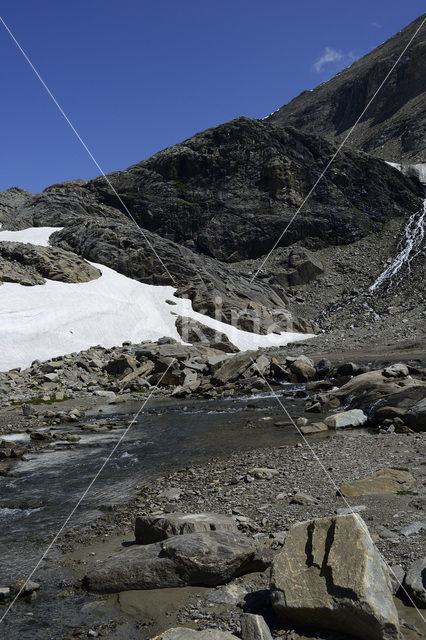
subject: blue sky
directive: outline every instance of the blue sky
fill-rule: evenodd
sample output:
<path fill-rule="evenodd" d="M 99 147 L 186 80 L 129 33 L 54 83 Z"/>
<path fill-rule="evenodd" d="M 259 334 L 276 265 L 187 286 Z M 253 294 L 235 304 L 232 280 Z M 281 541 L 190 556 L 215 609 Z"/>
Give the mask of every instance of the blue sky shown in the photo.
<path fill-rule="evenodd" d="M 124 168 L 200 131 L 242 115 L 259 119 L 280 107 L 302 91 L 316 86 L 388 38 L 422 13 L 423 3 L 413 0 L 407 3 L 391 0 L 344 2 L 339 1 L 233 0 L 72 0 L 3 0 L 0 13 L 105 172 Z M 5 30 L 0 24 L 1 142 L 0 191 L 15 185 L 36 192 L 56 182 L 77 178 L 91 178 L 99 173 Z"/>

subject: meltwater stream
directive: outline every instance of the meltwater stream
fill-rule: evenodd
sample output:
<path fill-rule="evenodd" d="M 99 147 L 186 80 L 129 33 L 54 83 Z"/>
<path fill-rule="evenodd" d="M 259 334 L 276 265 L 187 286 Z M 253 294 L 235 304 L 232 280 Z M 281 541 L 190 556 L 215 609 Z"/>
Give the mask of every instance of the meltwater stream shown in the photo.
<path fill-rule="evenodd" d="M 277 446 L 298 441 L 299 437 L 292 426 L 281 428 L 274 426 L 274 420 L 261 420 L 266 417 L 283 420 L 282 410 L 270 393 L 251 397 L 214 401 L 178 402 L 146 411 L 130 430 L 84 501 L 73 516 L 70 527 L 100 516 L 108 505 L 122 503 L 132 498 L 138 488 L 163 472 L 200 462 L 215 455 L 225 455 L 233 451 L 264 446 Z M 51 540 L 110 452 L 124 430 L 116 429 L 104 433 L 80 432 L 82 436 L 79 443 L 70 447 L 66 443 L 53 446 L 51 450 L 30 454 L 29 460 L 16 463 L 17 477 L 0 478 L 0 586 L 25 577 L 40 555 L 41 545 Z M 303 400 L 293 397 L 298 385 L 285 385 L 280 394 L 285 394 L 288 411 L 302 411 Z M 128 425 L 123 414 L 123 429 Z M 129 419 L 132 415 L 132 407 L 128 407 Z M 247 425 L 250 420 L 255 426 Z M 69 425 L 63 428 L 69 432 Z"/>
<path fill-rule="evenodd" d="M 215 456 L 226 456 L 236 451 L 300 443 L 300 437 L 291 424 L 277 426 L 273 423 L 287 419 L 272 393 L 261 393 L 247 398 L 169 402 L 146 410 L 130 430 L 88 495 L 73 516 L 70 527 L 93 521 L 104 512 L 104 506 L 126 502 L 154 478 L 163 473 L 202 462 Z M 0 587 L 27 577 L 122 433 L 120 428 L 100 434 L 83 432 L 81 442 L 63 450 L 32 454 L 28 461 L 19 462 L 16 467 L 19 476 L 14 478 L 0 478 L 0 572 Z M 31 578 L 42 583 L 35 602 L 20 599 L 2 623 L 0 637 L 10 640 L 48 640 L 71 637 L 76 629 L 90 629 L 90 625 L 113 619 L 118 615 L 108 604 L 100 606 L 98 597 L 76 591 L 65 597 L 60 596 L 75 579 L 61 564 L 59 551 L 54 547 Z M 296 395 L 305 385 L 284 384 L 278 393 L 292 416 L 302 415 L 305 400 Z M 128 621 L 109 636 L 113 640 L 141 640 L 141 631 Z M 139 408 L 128 406 L 126 414 L 121 414 L 124 428 Z M 341 436 L 337 431 L 311 436 L 311 440 Z M 6 608 L 0 604 L 0 619 Z M 117 413 L 110 417 L 117 423 Z"/>

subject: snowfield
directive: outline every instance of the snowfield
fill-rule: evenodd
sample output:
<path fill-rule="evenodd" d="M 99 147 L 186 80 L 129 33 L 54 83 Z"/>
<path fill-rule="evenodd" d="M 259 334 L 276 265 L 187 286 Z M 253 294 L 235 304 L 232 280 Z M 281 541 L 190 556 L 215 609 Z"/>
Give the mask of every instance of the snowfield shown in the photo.
<path fill-rule="evenodd" d="M 118 345 L 127 340 L 136 343 L 146 340 L 154 341 L 163 336 L 169 336 L 182 343 L 175 326 L 175 320 L 178 315 L 188 316 L 227 335 L 231 342 L 241 350 L 272 346 L 285 345 L 291 342 L 312 337 L 314 335 L 285 332 L 278 334 L 259 335 L 240 330 L 194 311 L 190 300 L 174 297 L 175 287 L 147 285 L 127 277 L 103 265 L 91 263 L 101 271 L 102 277 L 86 283 L 71 284 L 47 280 L 45 285 L 27 286 L 11 283 L 0 285 L 0 371 L 29 366 L 34 359 L 45 360 L 53 357 L 83 350 L 95 345 L 110 347 Z M 60 228 L 42 227 L 13 232 L 0 230 L 0 241 L 14 241 L 47 246 L 50 235 Z M 170 305 L 167 300 L 176 303 Z"/>

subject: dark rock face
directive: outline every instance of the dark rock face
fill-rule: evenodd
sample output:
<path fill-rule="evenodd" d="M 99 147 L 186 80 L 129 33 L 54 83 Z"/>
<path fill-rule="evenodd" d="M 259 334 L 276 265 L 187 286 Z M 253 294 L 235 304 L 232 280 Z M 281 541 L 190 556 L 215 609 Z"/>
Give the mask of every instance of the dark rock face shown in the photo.
<path fill-rule="evenodd" d="M 336 149 L 321 137 L 245 118 L 239 118 L 194 136 L 185 142 L 164 150 L 145 161 L 109 176 L 112 184 L 141 227 L 203 254 L 228 262 L 259 257 L 270 250 L 317 179 Z M 419 208 L 422 189 L 379 161 L 351 152 L 342 152 L 331 167 L 283 238 L 281 245 L 287 246 L 302 239 L 305 246 L 316 248 L 333 244 L 346 244 L 378 228 L 378 224 L 393 216 L 404 215 Z M 103 178 L 98 178 L 88 183 L 87 188 L 95 192 L 98 200 L 106 205 L 120 208 L 117 198 Z"/>
<path fill-rule="evenodd" d="M 398 162 L 417 163 L 426 161 L 426 154 L 424 132 L 426 124 L 426 94 L 425 89 L 426 31 L 423 26 L 413 41 L 346 143 L 345 148 L 358 149 L 387 160 Z M 308 132 L 319 134 L 338 141 L 342 140 L 354 124 L 421 23 L 426 14 L 423 14 L 404 29 L 330 80 L 313 90 L 304 92 L 269 117 L 267 121 L 279 125 L 293 126 Z"/>
<path fill-rule="evenodd" d="M 17 283 L 28 286 L 44 284 L 45 278 L 68 283 L 78 283 L 87 282 L 97 278 L 101 275 L 100 271 L 72 253 L 58 248 L 45 247 L 17 242 L 0 242 L 0 282 L 8 282 Z"/>
<path fill-rule="evenodd" d="M 421 184 L 378 159 L 345 148 L 337 157 L 305 204 L 305 199 L 337 149 L 332 142 L 312 133 L 318 130 L 331 138 L 342 134 L 352 121 L 342 105 L 352 105 L 345 87 L 350 86 L 361 102 L 375 86 L 380 64 L 385 67 L 402 37 L 399 33 L 391 46 L 387 43 L 342 74 L 316 90 L 313 111 L 318 107 L 331 118 L 337 131 L 320 128 L 308 109 L 289 119 L 278 114 L 269 120 L 257 121 L 242 117 L 198 134 L 123 171 L 111 173 L 108 178 L 113 190 L 103 176 L 90 181 L 74 181 L 53 185 L 39 194 L 30 194 L 16 187 L 0 193 L 0 222 L 7 230 L 35 226 L 60 226 L 65 228 L 53 236 L 53 243 L 60 248 L 97 263 L 105 264 L 125 275 L 148 284 L 176 286 L 177 295 L 190 298 L 194 310 L 234 325 L 241 329 L 261 333 L 286 330 L 315 334 L 316 324 L 290 312 L 286 288 L 302 286 L 323 276 L 324 266 L 312 252 L 332 246 L 349 244 L 381 230 L 384 224 L 393 218 L 404 218 L 420 209 L 423 195 Z M 397 80 L 398 91 L 408 83 L 403 102 L 411 108 L 419 96 L 417 45 L 421 45 L 421 38 L 409 51 L 410 71 L 401 62 L 401 71 L 387 86 L 390 91 Z M 385 93 L 370 117 L 393 119 L 384 106 L 398 116 L 405 107 Z M 285 230 L 278 247 L 282 260 L 267 263 L 272 270 L 261 273 L 250 261 L 263 260 Z M 370 150 L 368 145 L 354 139 L 354 147 Z M 398 140 L 399 133 L 391 129 L 389 139 Z M 357 84 L 368 84 L 363 93 Z M 340 84 L 350 72 L 342 90 Z M 139 227 L 129 218 L 126 207 Z M 382 140 L 376 131 L 374 140 Z"/>

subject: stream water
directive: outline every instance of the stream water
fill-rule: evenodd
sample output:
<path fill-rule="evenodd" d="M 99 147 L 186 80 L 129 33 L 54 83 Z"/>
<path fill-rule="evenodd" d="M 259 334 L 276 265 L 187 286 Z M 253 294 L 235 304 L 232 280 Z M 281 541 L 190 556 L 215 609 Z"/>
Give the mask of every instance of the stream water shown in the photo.
<path fill-rule="evenodd" d="M 209 401 L 180 401 L 145 410 L 130 430 L 86 498 L 75 513 L 68 527 L 72 527 L 100 516 L 107 505 L 128 501 L 145 484 L 162 473 L 201 462 L 214 456 L 225 456 L 233 451 L 300 443 L 300 437 L 292 425 L 277 427 L 273 422 L 287 418 L 273 395 L 265 393 L 250 397 Z M 127 407 L 127 415 L 121 414 L 123 428 L 99 434 L 83 432 L 81 441 L 74 446 L 57 445 L 50 450 L 31 454 L 28 460 L 16 464 L 17 477 L 0 479 L 0 586 L 27 577 L 39 559 L 47 544 L 53 537 L 123 432 L 128 420 L 139 407 Z M 45 639 L 70 637 L 61 633 L 80 624 L 88 628 L 92 622 L 112 615 L 111 611 L 99 612 L 89 606 L 92 596 L 79 594 L 60 600 L 54 600 L 59 586 L 71 584 L 69 575 L 57 565 L 57 553 L 54 548 L 31 579 L 41 582 L 42 588 L 34 603 L 19 600 L 2 624 L 8 639 Z M 296 392 L 303 386 L 285 384 L 279 392 L 290 414 L 299 415 L 303 412 L 304 399 L 296 397 Z M 117 638 L 141 638 L 126 626 L 124 631 L 108 637 Z M 333 431 L 313 438 L 336 437 Z M 117 423 L 117 413 L 109 417 Z M 103 419 L 108 419 L 108 413 L 101 413 Z"/>
<path fill-rule="evenodd" d="M 137 488 L 163 472 L 237 450 L 295 442 L 298 437 L 293 427 L 276 428 L 271 421 L 261 420 L 273 410 L 276 414 L 281 410 L 270 393 L 252 397 L 214 401 L 178 402 L 154 409 L 146 409 L 129 431 L 86 498 L 73 516 L 70 527 L 99 516 L 108 505 L 124 502 L 131 498 Z M 13 578 L 22 578 L 29 570 L 37 554 L 31 552 L 39 542 L 53 537 L 122 434 L 127 423 L 125 415 L 121 415 L 124 427 L 101 433 L 83 432 L 80 442 L 75 445 L 56 443 L 46 451 L 30 454 L 26 461 L 18 462 L 14 470 L 18 477 L 0 478 L 0 584 L 9 584 Z M 294 397 L 298 385 L 286 385 L 280 393 L 287 395 L 287 404 L 290 411 L 303 401 Z M 249 418 L 256 422 L 256 428 L 245 426 Z M 128 415 L 132 416 L 132 407 L 127 407 Z M 102 413 L 102 419 L 108 419 L 108 414 Z M 117 421 L 117 413 L 109 417 Z M 69 431 L 69 424 L 63 430 Z"/>

